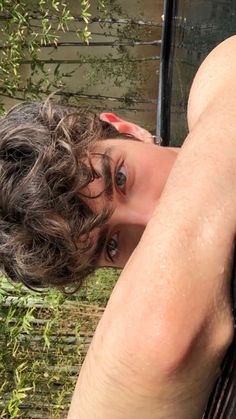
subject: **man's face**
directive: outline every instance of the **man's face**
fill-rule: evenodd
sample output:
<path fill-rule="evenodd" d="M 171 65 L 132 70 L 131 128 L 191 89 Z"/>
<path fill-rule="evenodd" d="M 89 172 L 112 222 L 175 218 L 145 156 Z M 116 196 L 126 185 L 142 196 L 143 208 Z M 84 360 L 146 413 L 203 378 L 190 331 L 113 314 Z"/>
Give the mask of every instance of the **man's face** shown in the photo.
<path fill-rule="evenodd" d="M 123 267 L 138 243 L 159 199 L 177 155 L 178 149 L 160 147 L 153 144 L 147 144 L 142 142 L 124 139 L 103 140 L 97 145 L 95 153 L 106 153 L 109 157 L 112 178 L 113 192 L 111 199 L 105 198 L 104 194 L 94 199 L 89 199 L 89 204 L 98 214 L 105 208 L 112 208 L 113 212 L 106 225 L 106 237 L 102 251 L 98 262 L 99 266 L 104 266 Z M 89 186 L 89 194 L 95 196 L 101 192 L 104 188 L 104 179 L 100 178 L 93 181 Z M 93 165 L 102 172 L 102 167 L 101 158 L 95 155 L 92 159 Z M 102 232 L 99 230 L 94 233 L 96 238 Z"/>

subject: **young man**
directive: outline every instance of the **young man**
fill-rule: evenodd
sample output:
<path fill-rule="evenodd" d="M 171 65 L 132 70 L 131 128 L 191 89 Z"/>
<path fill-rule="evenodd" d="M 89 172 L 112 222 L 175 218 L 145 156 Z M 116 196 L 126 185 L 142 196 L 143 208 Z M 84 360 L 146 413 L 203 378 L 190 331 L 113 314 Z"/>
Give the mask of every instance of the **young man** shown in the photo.
<path fill-rule="evenodd" d="M 137 244 L 161 194 L 170 171 L 177 155 L 177 149 L 159 147 L 153 144 L 153 139 L 147 131 L 134 124 L 123 121 L 113 114 L 102 114 L 100 118 L 90 111 L 62 107 L 49 103 L 26 103 L 11 110 L 0 122 L 0 173 L 1 179 L 0 202 L 0 260 L 2 268 L 11 279 L 24 282 L 29 287 L 80 285 L 86 275 L 99 266 L 112 266 L 123 267 Z"/>
<path fill-rule="evenodd" d="M 235 126 L 235 101 L 233 76 L 236 65 L 232 59 L 236 54 L 236 42 L 233 37 L 213 52 L 199 71 L 190 95 L 189 110 L 190 133 L 177 159 L 177 150 L 161 148 L 135 139 L 150 140 L 150 136 L 132 124 L 124 127 L 124 122 L 108 114 L 101 116 L 102 121 L 90 112 L 77 112 L 51 105 L 29 104 L 11 111 L 0 123 L 0 172 L 1 178 L 0 205 L 0 262 L 7 274 L 14 280 L 20 280 L 32 287 L 54 285 L 79 284 L 84 276 L 97 266 L 126 266 L 116 286 L 102 320 L 99 325 L 78 382 L 69 414 L 69 418 L 121 418 L 130 419 L 167 417 L 182 418 L 199 418 L 203 411 L 210 391 L 216 378 L 219 365 L 232 337 L 232 322 L 229 291 L 230 265 L 235 233 L 235 169 L 236 151 L 234 146 Z M 108 124 L 107 120 L 120 129 L 120 133 Z M 221 148 L 224 140 L 224 154 Z"/>
<path fill-rule="evenodd" d="M 165 188 L 148 223 L 139 243 L 129 259 L 113 292 L 103 317 L 99 324 L 76 386 L 69 414 L 69 419 L 150 419 L 155 418 L 198 419 L 202 416 L 211 390 L 218 374 L 220 364 L 233 336 L 233 325 L 229 287 L 236 228 L 236 121 L 236 37 L 232 37 L 217 47 L 207 58 L 199 70 L 192 87 L 189 100 L 188 117 L 190 132 L 170 174 Z"/>

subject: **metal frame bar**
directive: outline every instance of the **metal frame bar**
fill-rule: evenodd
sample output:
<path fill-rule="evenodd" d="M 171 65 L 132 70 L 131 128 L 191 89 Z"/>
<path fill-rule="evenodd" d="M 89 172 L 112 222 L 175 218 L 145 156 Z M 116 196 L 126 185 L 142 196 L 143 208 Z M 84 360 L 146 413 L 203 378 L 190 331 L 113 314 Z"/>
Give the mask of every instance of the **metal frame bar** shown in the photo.
<path fill-rule="evenodd" d="M 161 55 L 160 64 L 159 87 L 158 99 L 157 122 L 157 136 L 162 136 L 162 145 L 169 145 L 170 139 L 170 110 L 172 78 L 172 62 L 171 58 L 172 54 L 172 40 L 174 28 L 173 25 L 173 16 L 175 15 L 176 5 L 176 0 L 164 0 L 164 21 L 162 33 Z"/>

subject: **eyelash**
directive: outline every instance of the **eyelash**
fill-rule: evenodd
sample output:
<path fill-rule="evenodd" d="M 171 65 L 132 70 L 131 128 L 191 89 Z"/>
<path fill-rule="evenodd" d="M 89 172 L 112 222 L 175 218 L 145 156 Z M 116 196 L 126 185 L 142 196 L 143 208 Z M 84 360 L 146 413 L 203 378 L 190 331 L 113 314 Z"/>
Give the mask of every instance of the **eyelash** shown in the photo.
<path fill-rule="evenodd" d="M 114 262 L 114 257 L 116 256 L 118 249 L 118 233 L 114 233 L 109 239 L 106 245 L 106 252 L 108 259 L 112 262 Z M 112 240 L 115 241 L 115 246 L 111 246 L 111 242 Z M 111 255 L 110 251 L 115 251 L 115 254 L 113 255 Z M 110 249 L 109 250 L 109 245 L 112 248 Z"/>

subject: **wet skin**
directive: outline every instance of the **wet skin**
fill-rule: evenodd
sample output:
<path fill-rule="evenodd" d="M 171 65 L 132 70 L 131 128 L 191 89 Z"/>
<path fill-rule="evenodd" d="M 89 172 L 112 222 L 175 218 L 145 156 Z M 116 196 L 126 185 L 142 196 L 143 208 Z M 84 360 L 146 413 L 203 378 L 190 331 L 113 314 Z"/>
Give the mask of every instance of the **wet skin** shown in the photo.
<path fill-rule="evenodd" d="M 113 192 L 113 197 L 109 200 L 103 196 L 90 200 L 90 204 L 98 214 L 103 208 L 108 206 L 113 209 L 112 214 L 106 225 L 107 231 L 104 247 L 99 260 L 99 266 L 124 267 L 134 249 L 137 245 L 159 199 L 168 177 L 179 151 L 177 148 L 169 148 L 127 139 L 122 140 L 109 140 L 101 141 L 96 148 L 96 153 L 107 153 L 110 159 L 110 164 L 112 176 Z M 102 177 L 92 182 L 89 187 L 89 193 L 93 196 L 97 195 L 103 190 L 104 184 Z M 94 156 L 92 160 L 95 168 L 101 171 L 101 162 L 99 157 Z M 96 232 L 95 236 L 100 233 Z"/>

